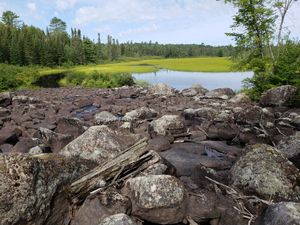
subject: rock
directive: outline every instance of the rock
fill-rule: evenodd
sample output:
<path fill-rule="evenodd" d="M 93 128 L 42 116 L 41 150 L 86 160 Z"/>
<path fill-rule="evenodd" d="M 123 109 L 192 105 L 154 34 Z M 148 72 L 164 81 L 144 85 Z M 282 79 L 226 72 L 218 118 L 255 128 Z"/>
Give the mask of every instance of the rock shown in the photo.
<path fill-rule="evenodd" d="M 94 119 L 95 117 L 95 124 L 100 125 L 110 124 L 111 123 L 119 120 L 116 116 L 111 113 L 107 111 L 102 111 L 102 112 L 95 114 Z"/>
<path fill-rule="evenodd" d="M 240 93 L 236 95 L 229 100 L 230 103 L 238 104 L 245 103 L 251 103 L 251 99 L 245 94 L 244 93 Z"/>
<path fill-rule="evenodd" d="M 236 121 L 241 124 L 246 124 L 253 125 L 260 124 L 260 123 L 265 125 L 269 122 L 273 122 L 275 118 L 274 119 L 274 115 L 271 112 L 264 108 L 262 108 L 258 106 L 248 106 L 242 111 L 237 112 L 234 116 Z"/>
<path fill-rule="evenodd" d="M 245 149 L 245 153 L 236 163 L 231 169 L 232 177 L 232 184 L 247 193 L 253 193 L 265 199 L 269 199 L 271 195 L 273 200 L 300 200 L 300 188 L 298 184 L 300 177 L 300 171 L 289 161 L 285 158 L 279 150 L 268 145 L 262 144 L 255 144 L 257 145 L 250 146 Z"/>
<path fill-rule="evenodd" d="M 69 135 L 74 139 L 81 135 L 85 131 L 84 124 L 80 119 L 74 118 L 60 118 L 57 123 L 57 128 L 56 126 L 55 132 L 62 134 Z"/>
<path fill-rule="evenodd" d="M 128 135 L 114 131 L 104 125 L 99 126 L 92 126 L 80 136 L 74 140 L 66 146 L 59 153 L 68 157 L 77 156 L 81 158 L 95 161 L 101 163 L 116 156 L 119 153 L 135 143 L 138 137 L 132 135 Z"/>
<path fill-rule="evenodd" d="M 1 107 L 0 108 L 0 117 L 6 117 L 10 115 L 10 111 L 8 109 Z"/>
<path fill-rule="evenodd" d="M 5 143 L 5 144 L 0 145 L 0 151 L 3 153 L 9 153 L 13 147 L 13 145 Z"/>
<path fill-rule="evenodd" d="M 229 88 L 217 88 L 219 89 L 215 89 L 206 93 L 205 96 L 205 97 L 209 98 L 213 98 L 226 100 L 234 96 L 235 94 L 233 90 Z"/>
<path fill-rule="evenodd" d="M 149 92 L 155 95 L 171 96 L 175 95 L 175 89 L 165 84 L 159 83 L 159 84 L 151 86 Z"/>
<path fill-rule="evenodd" d="M 10 105 L 12 101 L 12 97 L 10 92 L 1 92 L 0 95 L 0 107 L 6 107 Z"/>
<path fill-rule="evenodd" d="M 195 119 L 196 117 L 201 119 L 204 120 L 204 119 L 210 121 L 214 119 L 218 112 L 214 109 L 210 107 L 201 107 L 203 108 L 193 109 L 188 109 L 184 110 L 183 114 L 186 120 L 187 119 Z"/>
<path fill-rule="evenodd" d="M 157 116 L 157 112 L 153 109 L 146 107 L 142 107 L 137 109 L 126 113 L 122 120 L 127 121 L 132 121 L 139 120 L 150 119 Z"/>
<path fill-rule="evenodd" d="M 153 151 L 159 152 L 164 151 L 170 148 L 171 148 L 171 146 L 170 139 L 167 137 L 163 137 L 159 136 L 149 140 L 149 143 L 148 148 L 151 150 L 155 150 Z"/>
<path fill-rule="evenodd" d="M 170 134 L 172 135 L 173 134 L 184 133 L 185 129 L 185 127 L 183 121 L 179 116 L 175 115 L 165 115 L 160 118 L 151 122 L 149 126 L 150 126 L 150 133 L 152 130 L 156 134 L 165 136 Z"/>
<path fill-rule="evenodd" d="M 198 84 L 192 87 L 187 89 L 183 89 L 181 92 L 182 95 L 188 97 L 193 97 L 197 95 L 201 96 L 206 95 L 204 94 L 208 92 L 209 91 L 200 85 Z"/>
<path fill-rule="evenodd" d="M 186 191 L 183 185 L 179 180 L 174 177 L 167 175 L 151 175 L 147 176 L 132 178 L 127 180 L 123 189 L 123 193 L 128 196 L 131 200 L 132 204 L 132 215 L 153 223 L 164 224 L 173 224 L 181 222 L 185 216 L 187 204 Z"/>
<path fill-rule="evenodd" d="M 28 153 L 31 148 L 35 146 L 36 146 L 36 142 L 33 140 L 29 138 L 21 138 L 17 144 L 12 148 L 10 152 L 13 153 Z"/>
<path fill-rule="evenodd" d="M 20 95 L 18 96 L 14 96 L 12 99 L 13 102 L 16 103 L 26 103 L 29 99 L 29 97 L 28 96 Z"/>
<path fill-rule="evenodd" d="M 0 217 L 1 225 L 29 224 L 36 225 L 43 224 L 51 214 L 51 206 L 53 197 L 59 193 L 60 188 L 79 176 L 88 170 L 87 164 L 77 159 L 67 159 L 62 156 L 51 154 L 33 156 L 22 154 L 13 154 L 5 155 L 0 155 Z"/>
<path fill-rule="evenodd" d="M 139 225 L 143 224 L 141 222 L 137 222 L 130 218 L 128 215 L 124 214 L 116 214 L 111 216 L 110 216 L 104 219 L 99 225 Z"/>
<path fill-rule="evenodd" d="M 287 137 L 283 139 L 278 143 L 277 148 L 278 149 L 291 161 L 299 168 L 300 166 L 300 132 L 296 132 L 296 134 L 292 136 Z"/>
<path fill-rule="evenodd" d="M 299 130 L 300 128 L 300 116 L 296 116 L 296 117 L 292 119 L 292 123 L 297 127 L 298 127 Z"/>
<path fill-rule="evenodd" d="M 34 155 L 40 154 L 44 153 L 44 151 L 40 146 L 37 146 L 30 148 L 28 153 Z"/>
<path fill-rule="evenodd" d="M 268 208 L 259 220 L 260 221 L 256 224 L 259 225 L 300 225 L 300 203 L 288 202 L 282 202 L 269 206 Z"/>
<path fill-rule="evenodd" d="M 0 145 L 6 143 L 14 145 L 19 141 L 19 137 L 22 135 L 22 131 L 17 127 L 9 125 L 8 125 L 4 127 L 0 130 Z"/>
<path fill-rule="evenodd" d="M 72 136 L 66 134 L 62 134 L 54 132 L 46 128 L 42 128 L 42 127 L 38 129 L 38 130 L 34 135 L 34 137 L 40 139 L 43 143 L 45 145 L 49 147 L 50 147 L 52 152 L 56 153 L 62 150 L 66 145 L 72 141 Z"/>
<path fill-rule="evenodd" d="M 260 104 L 264 106 L 286 106 L 290 104 L 297 91 L 297 88 L 293 86 L 289 85 L 283 85 L 285 86 L 276 87 L 269 90 L 264 93 L 263 94 L 260 101 Z"/>

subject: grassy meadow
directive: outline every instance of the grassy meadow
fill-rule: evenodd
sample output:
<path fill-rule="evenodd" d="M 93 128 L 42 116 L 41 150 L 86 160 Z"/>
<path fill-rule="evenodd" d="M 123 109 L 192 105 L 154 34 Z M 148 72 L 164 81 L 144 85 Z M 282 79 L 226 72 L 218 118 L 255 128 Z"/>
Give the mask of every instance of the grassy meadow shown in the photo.
<path fill-rule="evenodd" d="M 68 68 L 44 69 L 40 69 L 40 74 L 45 75 L 61 73 L 61 72 L 90 73 L 95 72 L 112 74 L 117 73 L 142 73 L 153 72 L 157 71 L 161 69 L 166 69 L 178 71 L 201 72 L 229 72 L 233 70 L 233 62 L 229 58 L 211 57 L 202 57 L 200 58 L 187 58 L 165 59 L 156 59 L 136 60 L 114 63 L 95 65 L 76 66 Z"/>

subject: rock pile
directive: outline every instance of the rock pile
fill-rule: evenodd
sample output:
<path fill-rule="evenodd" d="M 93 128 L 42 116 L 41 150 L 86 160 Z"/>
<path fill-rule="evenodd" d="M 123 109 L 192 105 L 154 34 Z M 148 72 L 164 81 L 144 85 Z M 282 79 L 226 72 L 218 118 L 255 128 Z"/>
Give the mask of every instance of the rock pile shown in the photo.
<path fill-rule="evenodd" d="M 259 104 L 252 102 L 245 94 L 235 94 L 231 89 L 223 88 L 209 91 L 199 85 L 179 92 L 163 84 L 150 88 L 126 87 L 111 89 L 95 89 L 67 88 L 20 91 L 0 93 L 0 225 L 66 225 L 110 225 L 175 224 L 246 225 L 252 223 L 259 225 L 289 225 L 300 224 L 300 134 L 300 107 L 290 106 L 297 89 L 287 85 L 267 91 Z"/>

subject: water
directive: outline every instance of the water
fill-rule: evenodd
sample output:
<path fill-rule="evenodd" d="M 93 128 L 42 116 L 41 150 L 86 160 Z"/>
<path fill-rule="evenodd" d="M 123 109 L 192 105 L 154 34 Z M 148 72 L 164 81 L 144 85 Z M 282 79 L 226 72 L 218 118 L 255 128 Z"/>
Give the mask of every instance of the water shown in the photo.
<path fill-rule="evenodd" d="M 132 75 L 138 80 L 142 80 L 146 81 L 151 84 L 164 83 L 177 89 L 180 90 L 190 87 L 195 84 L 199 84 L 206 88 L 210 90 L 218 88 L 222 88 L 226 87 L 230 88 L 234 90 L 240 90 L 242 87 L 242 81 L 246 78 L 253 77 L 253 72 L 220 72 L 216 73 L 198 72 L 184 72 L 165 70 L 160 70 L 162 71 L 148 73 L 136 74 L 136 73 Z"/>

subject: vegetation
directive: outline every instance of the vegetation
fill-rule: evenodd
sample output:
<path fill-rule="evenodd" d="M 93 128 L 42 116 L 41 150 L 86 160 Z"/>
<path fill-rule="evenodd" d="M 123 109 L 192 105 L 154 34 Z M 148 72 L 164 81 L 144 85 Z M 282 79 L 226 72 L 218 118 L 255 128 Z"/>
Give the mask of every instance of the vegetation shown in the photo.
<path fill-rule="evenodd" d="M 240 0 L 224 0 L 235 6 L 239 10 L 234 17 L 233 32 L 228 34 L 234 38 L 237 44 L 239 51 L 236 58 L 240 67 L 255 71 L 254 77 L 245 81 L 246 91 L 254 100 L 258 100 L 263 92 L 268 89 L 274 87 L 287 84 L 295 85 L 300 88 L 300 43 L 289 39 L 288 34 L 284 35 L 284 21 L 289 10 L 292 6 L 295 0 L 252 0 L 248 1 Z"/>

